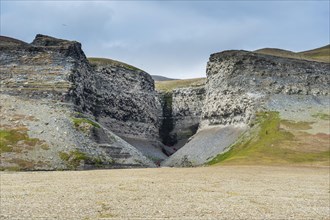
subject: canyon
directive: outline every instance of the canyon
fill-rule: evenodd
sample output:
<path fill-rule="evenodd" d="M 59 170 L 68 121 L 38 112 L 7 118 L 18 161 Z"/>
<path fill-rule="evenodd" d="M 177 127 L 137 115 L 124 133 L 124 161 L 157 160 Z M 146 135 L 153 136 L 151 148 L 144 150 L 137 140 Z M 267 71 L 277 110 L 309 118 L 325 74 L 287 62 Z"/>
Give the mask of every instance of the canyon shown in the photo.
<path fill-rule="evenodd" d="M 247 142 L 255 142 L 255 146 L 265 139 L 269 141 L 254 153 L 263 164 L 266 160 L 277 162 L 293 163 L 297 158 L 291 158 L 295 155 L 299 155 L 299 164 L 317 164 L 326 165 L 329 160 L 329 84 L 329 63 L 243 51 L 225 51 L 211 55 L 206 70 L 207 79 L 198 83 L 168 90 L 156 90 L 154 81 L 148 73 L 128 64 L 106 58 L 87 58 L 82 50 L 79 42 L 64 40 L 38 34 L 33 42 L 29 44 L 9 37 L 0 37 L 1 118 L 1 162 L 0 166 L 2 170 L 54 170 L 172 166 L 178 167 L 197 166 L 213 163 L 227 163 L 228 158 L 239 163 L 249 163 L 255 156 L 248 154 L 235 158 L 232 152 L 238 149 L 241 145 L 248 146 Z M 280 153 L 271 156 L 263 152 L 267 146 Z M 267 128 L 276 120 L 276 130 Z M 308 143 L 318 140 L 318 147 Z"/>

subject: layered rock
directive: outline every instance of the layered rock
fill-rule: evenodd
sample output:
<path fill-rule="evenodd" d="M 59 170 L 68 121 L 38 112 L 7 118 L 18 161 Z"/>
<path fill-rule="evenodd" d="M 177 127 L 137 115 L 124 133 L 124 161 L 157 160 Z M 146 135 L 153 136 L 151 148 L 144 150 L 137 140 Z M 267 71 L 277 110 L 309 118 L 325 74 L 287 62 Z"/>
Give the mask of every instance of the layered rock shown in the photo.
<path fill-rule="evenodd" d="M 98 96 L 102 93 L 103 83 L 108 83 L 96 77 L 78 42 L 62 40 L 42 35 L 37 35 L 35 40 L 30 44 L 6 37 L 0 37 L 0 66 L 1 88 L 1 133 L 3 138 L 1 148 L 1 168 L 34 170 L 32 169 L 80 169 L 102 167 L 151 166 L 155 165 L 138 150 L 114 134 L 105 126 L 97 122 L 99 114 Z"/>
<path fill-rule="evenodd" d="M 192 88 L 182 88 L 173 90 L 172 105 L 172 116 L 174 120 L 174 127 L 170 134 L 176 135 L 175 136 L 178 141 L 182 140 L 186 140 L 196 133 L 201 119 L 202 109 L 204 104 L 205 94 L 205 90 L 203 86 L 202 87 Z"/>
<path fill-rule="evenodd" d="M 207 93 L 202 115 L 202 126 L 212 125 L 247 124 L 254 118 L 255 112 L 263 106 L 262 104 L 274 94 L 297 95 L 305 95 L 324 96 L 329 95 L 329 64 L 309 61 L 285 58 L 258 54 L 245 51 L 227 51 L 211 55 L 210 59 L 207 66 L 207 76 L 208 80 L 206 88 Z"/>
<path fill-rule="evenodd" d="M 195 134 L 198 128 L 201 117 L 202 108 L 205 95 L 205 91 L 203 86 L 194 87 L 178 88 L 171 91 L 165 91 L 159 92 L 159 95 L 162 107 L 162 111 L 161 124 L 159 132 L 162 143 L 169 147 L 164 148 L 167 155 L 171 155 L 185 144 L 191 136 Z"/>
<path fill-rule="evenodd" d="M 236 142 L 243 133 L 248 130 L 255 120 L 256 113 L 260 111 L 275 111 L 280 113 L 280 117 L 289 120 L 296 119 L 301 121 L 304 118 L 311 120 L 315 115 L 324 114 L 325 109 L 329 109 L 330 105 L 329 101 L 330 71 L 330 64 L 308 61 L 278 57 L 267 55 L 263 55 L 245 51 L 227 51 L 211 55 L 207 68 L 207 78 L 205 98 L 198 132 L 193 136 L 189 142 L 162 164 L 166 166 L 194 166 L 203 164 L 211 159 L 215 156 L 229 149 L 232 144 Z"/>
<path fill-rule="evenodd" d="M 93 79 L 97 88 L 93 94 L 93 102 L 88 104 L 87 108 L 91 111 L 96 118 L 98 122 L 132 145 L 149 158 L 158 163 L 167 157 L 162 151 L 163 147 L 159 137 L 160 118 L 162 114 L 161 105 L 157 94 L 154 88 L 154 82 L 150 75 L 143 71 L 135 67 L 121 62 L 108 59 L 98 58 L 88 58 L 93 68 Z"/>
<path fill-rule="evenodd" d="M 125 64 L 115 61 L 103 59 L 90 59 L 90 60 L 94 67 L 94 76 L 97 89 L 94 101 L 93 111 L 99 122 L 121 137 L 146 139 L 151 140 L 159 140 L 159 117 L 161 114 L 160 104 L 154 89 L 154 82 L 150 75 L 141 70 Z"/>
<path fill-rule="evenodd" d="M 1 74 L 2 92 L 15 95 L 27 96 L 31 98 L 37 98 L 44 97 L 50 98 L 66 96 L 72 86 L 72 82 L 69 81 L 69 76 L 71 75 L 77 58 L 82 59 L 84 58 L 80 48 L 80 44 L 76 42 L 62 41 L 62 43 L 55 46 L 46 47 L 44 46 L 35 46 L 34 44 L 20 43 L 13 39 L 2 37 L 1 39 L 0 68 Z M 38 34 L 34 42 L 37 43 L 40 39 L 45 37 Z"/>
<path fill-rule="evenodd" d="M 316 126 L 315 117 L 325 117 L 330 105 L 329 100 L 329 64 L 271 56 L 243 51 L 227 51 L 211 55 L 207 68 L 207 84 L 203 86 L 175 89 L 171 92 L 155 93 L 153 80 L 147 73 L 134 67 L 117 61 L 96 58 L 87 60 L 79 42 L 58 39 L 38 34 L 36 38 L 31 44 L 5 37 L 0 37 L 0 76 L 1 82 L 0 95 L 1 169 L 24 169 L 28 170 L 43 169 L 75 169 L 154 166 L 153 161 L 159 163 L 181 146 L 186 144 L 162 164 L 168 166 L 194 166 L 204 164 L 218 154 L 227 150 L 255 122 L 256 113 L 260 111 L 276 111 L 286 120 L 306 118 Z M 323 121 L 320 126 L 325 126 Z"/>

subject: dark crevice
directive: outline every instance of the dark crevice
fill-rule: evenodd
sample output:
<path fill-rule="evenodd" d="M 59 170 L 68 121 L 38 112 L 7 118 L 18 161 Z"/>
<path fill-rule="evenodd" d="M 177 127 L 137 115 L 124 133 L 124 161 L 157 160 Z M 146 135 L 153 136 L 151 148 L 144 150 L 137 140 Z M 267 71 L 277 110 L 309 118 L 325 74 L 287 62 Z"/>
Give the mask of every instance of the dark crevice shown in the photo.
<path fill-rule="evenodd" d="M 163 113 L 163 117 L 161 121 L 161 125 L 159 131 L 160 137 L 162 141 L 163 144 L 167 146 L 172 146 L 177 142 L 176 137 L 177 136 L 169 134 L 171 133 L 171 132 L 174 128 L 174 122 L 172 114 L 172 93 L 170 92 L 160 93 L 162 106 Z"/>

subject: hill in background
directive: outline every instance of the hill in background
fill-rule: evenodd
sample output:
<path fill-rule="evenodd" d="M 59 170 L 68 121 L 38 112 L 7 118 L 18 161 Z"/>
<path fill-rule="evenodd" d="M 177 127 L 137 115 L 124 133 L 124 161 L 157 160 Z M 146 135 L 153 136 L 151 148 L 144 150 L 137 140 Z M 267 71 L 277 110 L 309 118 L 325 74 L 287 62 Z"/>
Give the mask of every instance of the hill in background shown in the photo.
<path fill-rule="evenodd" d="M 154 81 L 166 81 L 177 80 L 179 79 L 175 79 L 162 76 L 158 75 L 151 75 L 151 77 L 152 77 Z"/>
<path fill-rule="evenodd" d="M 157 91 L 161 91 L 168 92 L 178 88 L 195 87 L 197 87 L 205 85 L 206 81 L 206 80 L 205 76 L 204 78 L 200 78 L 186 79 L 178 80 L 160 81 L 156 81 L 155 83 L 155 87 Z"/>
<path fill-rule="evenodd" d="M 299 52 L 295 52 L 281 49 L 273 48 L 265 48 L 254 51 L 255 52 L 260 54 L 264 54 L 282 57 L 307 60 L 330 63 L 330 43 L 329 45 L 322 47 L 306 51 Z"/>
<path fill-rule="evenodd" d="M 322 47 L 310 50 L 299 52 L 295 52 L 287 50 L 275 48 L 267 48 L 259 49 L 252 52 L 262 54 L 271 55 L 281 57 L 306 60 L 330 63 L 330 43 L 329 45 Z M 182 79 L 183 80 L 177 79 L 173 79 L 162 76 L 152 75 L 152 77 L 155 81 L 156 90 L 161 91 L 172 91 L 173 89 L 190 87 L 203 86 L 206 82 L 206 78 L 202 78 Z"/>

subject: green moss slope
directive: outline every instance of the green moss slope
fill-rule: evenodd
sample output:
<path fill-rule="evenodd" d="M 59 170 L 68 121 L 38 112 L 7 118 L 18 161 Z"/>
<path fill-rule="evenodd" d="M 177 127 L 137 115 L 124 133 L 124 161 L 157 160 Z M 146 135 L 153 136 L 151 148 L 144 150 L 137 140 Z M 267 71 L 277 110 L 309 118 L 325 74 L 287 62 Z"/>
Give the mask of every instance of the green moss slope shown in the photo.
<path fill-rule="evenodd" d="M 257 114 L 257 124 L 250 132 L 243 135 L 235 144 L 231 146 L 229 151 L 218 155 L 208 163 L 209 165 L 220 164 L 230 164 L 241 165 L 239 164 L 253 165 L 257 164 L 262 165 L 273 164 L 271 165 L 305 163 L 311 164 L 316 163 L 326 165 L 329 163 L 330 152 L 329 149 L 318 151 L 305 151 L 301 149 L 295 135 L 287 130 L 281 128 L 281 120 L 278 112 L 262 112 Z M 284 123 L 291 126 L 291 130 L 295 126 L 296 130 L 308 128 L 306 124 L 300 123 L 296 123 L 284 121 Z"/>

